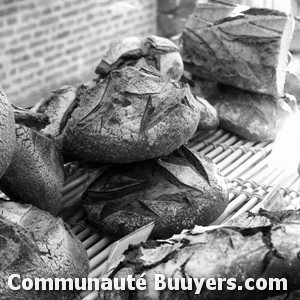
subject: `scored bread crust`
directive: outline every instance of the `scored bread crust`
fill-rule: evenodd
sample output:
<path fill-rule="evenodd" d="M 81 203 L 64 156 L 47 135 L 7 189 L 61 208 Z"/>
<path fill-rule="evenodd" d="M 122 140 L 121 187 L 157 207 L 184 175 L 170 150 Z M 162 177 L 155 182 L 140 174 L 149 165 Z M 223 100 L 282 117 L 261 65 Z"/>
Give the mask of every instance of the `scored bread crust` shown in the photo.
<path fill-rule="evenodd" d="M 220 126 L 237 134 L 245 139 L 256 141 L 274 140 L 287 117 L 291 116 L 293 112 L 289 106 L 285 103 L 283 99 L 278 100 L 271 96 L 245 91 L 227 86 L 228 87 L 223 86 L 219 96 L 209 101 L 217 111 L 220 122 Z"/>
<path fill-rule="evenodd" d="M 10 102 L 4 92 L 0 85 L 0 179 L 8 167 L 10 163 L 13 153 L 15 145 L 15 126 L 13 110 Z"/>
<path fill-rule="evenodd" d="M 88 258 L 85 250 L 81 243 L 68 226 L 62 219 L 54 217 L 48 213 L 28 204 L 21 204 L 10 201 L 0 201 L 0 249 L 1 253 L 0 270 L 0 287 L 1 299 L 43 300 L 51 300 L 55 299 L 68 300 L 73 299 L 77 292 L 76 290 L 44 290 L 26 290 L 22 288 L 19 290 L 11 290 L 7 284 L 9 276 L 13 274 L 21 275 L 21 279 L 28 278 L 34 279 L 39 278 L 51 279 L 60 278 L 86 278 L 88 274 L 89 266 Z"/>
<path fill-rule="evenodd" d="M 194 153 L 183 146 L 169 155 L 158 159 L 135 163 L 112 166 L 95 179 L 87 188 L 84 193 L 82 203 L 90 221 L 104 232 L 118 236 L 122 236 L 134 231 L 153 221 L 155 226 L 151 234 L 152 238 L 165 238 L 186 228 L 192 228 L 195 224 L 202 225 L 207 225 L 214 221 L 224 210 L 227 205 L 228 190 L 224 179 L 221 175 L 216 165 L 204 155 Z"/>
<path fill-rule="evenodd" d="M 244 6 L 231 4 L 215 0 L 209 0 L 204 3 L 199 4 L 187 22 L 182 37 L 182 46 L 181 53 L 187 70 L 200 77 L 260 93 L 269 94 L 275 96 L 282 96 L 284 85 L 288 51 L 293 31 L 293 17 L 282 12 L 265 9 L 251 8 Z"/>
<path fill-rule="evenodd" d="M 188 86 L 179 84 L 166 77 L 160 75 L 157 71 L 148 69 L 138 69 L 131 67 L 124 67 L 123 69 L 115 71 L 95 86 L 85 90 L 79 97 L 79 105 L 73 112 L 62 135 L 64 154 L 71 153 L 86 160 L 114 163 L 125 163 L 153 158 L 168 154 L 178 148 L 188 140 L 196 130 L 199 121 L 201 107 L 197 100 L 193 97 Z"/>
<path fill-rule="evenodd" d="M 60 152 L 51 140 L 35 130 L 20 124 L 15 124 L 16 140 L 16 144 L 11 162 L 7 170 L 0 180 L 0 188 L 8 197 L 18 202 L 23 202 L 32 204 L 55 215 L 59 214 L 62 204 L 62 193 L 64 181 L 63 160 Z"/>

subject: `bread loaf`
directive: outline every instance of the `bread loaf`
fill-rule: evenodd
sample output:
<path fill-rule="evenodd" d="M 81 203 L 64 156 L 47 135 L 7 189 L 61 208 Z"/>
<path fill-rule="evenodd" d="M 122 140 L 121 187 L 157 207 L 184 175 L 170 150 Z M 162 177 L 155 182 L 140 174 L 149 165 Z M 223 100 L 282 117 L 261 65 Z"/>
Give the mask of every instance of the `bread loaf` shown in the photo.
<path fill-rule="evenodd" d="M 10 102 L 2 89 L 0 85 L 0 179 L 9 165 L 13 154 L 15 143 L 14 115 L 12 107 Z"/>
<path fill-rule="evenodd" d="M 64 181 L 63 162 L 61 153 L 51 140 L 35 130 L 20 124 L 15 124 L 16 144 L 11 162 L 8 168 L 0 180 L 0 189 L 9 197 L 18 202 L 24 202 L 32 204 L 55 215 L 60 211 L 62 202 L 62 193 Z"/>
<path fill-rule="evenodd" d="M 104 78 L 113 70 L 121 69 L 125 66 L 135 66 L 141 58 L 148 65 L 152 66 L 158 70 L 163 76 L 167 75 L 172 79 L 178 81 L 181 77 L 183 73 L 183 62 L 176 45 L 168 39 L 152 35 L 142 39 L 134 36 L 125 38 L 112 44 L 108 52 L 106 53 L 97 67 L 95 72 L 100 75 L 100 78 Z"/>
<path fill-rule="evenodd" d="M 188 300 L 192 299 L 211 300 L 243 300 L 254 299 L 259 300 L 282 293 L 286 293 L 281 284 L 281 290 L 271 289 L 260 290 L 256 288 L 253 281 L 254 290 L 246 289 L 245 282 L 248 278 L 256 280 L 260 278 L 267 280 L 273 278 L 286 278 L 289 292 L 299 288 L 300 265 L 299 256 L 300 230 L 300 221 L 299 214 L 291 218 L 283 218 L 278 222 L 273 221 L 273 215 L 268 216 L 264 215 L 269 219 L 267 226 L 263 225 L 251 228 L 235 225 L 234 227 L 226 226 L 215 228 L 197 227 L 192 230 L 185 230 L 181 234 L 176 235 L 165 241 L 152 241 L 131 247 L 126 253 L 123 261 L 114 270 L 113 275 L 115 279 L 132 275 L 134 279 L 144 274 L 147 284 L 146 290 L 100 291 L 100 299 L 107 300 L 118 299 L 147 300 L 165 299 Z M 196 285 L 190 285 L 189 289 L 184 290 L 180 285 L 178 290 L 169 288 L 158 290 L 155 286 L 155 274 L 160 274 L 166 277 L 165 282 L 172 278 L 174 287 L 174 278 L 186 280 L 191 279 L 212 278 L 216 280 L 215 289 L 208 289 L 204 283 L 200 294 L 196 294 Z M 219 278 L 230 279 L 236 279 L 234 290 L 226 288 L 226 281 L 222 283 L 222 289 L 218 283 Z"/>
<path fill-rule="evenodd" d="M 31 278 L 29 279 L 41 278 L 53 280 L 54 283 L 55 278 L 86 278 L 88 274 L 89 266 L 88 258 L 85 249 L 77 238 L 63 221 L 50 215 L 50 214 L 38 209 L 31 205 L 23 205 L 9 201 L 0 201 L 0 279 L 0 283 L 1 299 L 14 300 L 14 299 L 31 300 L 51 300 L 55 299 L 66 300 L 71 300 L 76 294 L 76 290 L 49 290 L 51 289 L 43 290 L 40 282 L 39 290 L 32 289 L 27 291 L 21 287 L 20 290 L 11 290 L 7 284 L 9 276 L 15 274 L 20 275 L 20 279 Z M 13 285 L 18 286 L 22 282 L 14 277 Z"/>
<path fill-rule="evenodd" d="M 159 157 L 170 153 L 186 142 L 196 130 L 202 108 L 199 103 L 192 95 L 188 86 L 176 83 L 168 77 L 160 75 L 157 71 L 150 69 L 125 67 L 120 70 L 111 72 L 105 79 L 93 87 L 85 89 L 78 98 L 78 106 L 72 113 L 62 134 L 64 154 L 73 154 L 84 160 L 114 163 L 125 163 Z"/>
<path fill-rule="evenodd" d="M 249 92 L 227 86 L 223 86 L 222 91 L 218 97 L 209 100 L 217 111 L 221 127 L 229 130 L 237 134 L 246 139 L 257 141 L 274 140 L 282 125 L 287 117 L 293 114 L 291 107 L 284 102 L 284 98 L 278 100 L 271 96 Z M 294 98 L 292 101 L 296 102 Z"/>
<path fill-rule="evenodd" d="M 275 96 L 283 96 L 285 76 L 285 70 L 287 63 L 287 55 L 293 32 L 293 17 L 282 12 L 267 9 L 251 8 L 244 6 L 231 4 L 217 0 L 208 0 L 200 2 L 187 22 L 182 35 L 182 46 L 181 53 L 186 69 L 197 76 L 234 86 L 242 89 Z"/>
<path fill-rule="evenodd" d="M 183 146 L 169 155 L 158 159 L 129 164 L 115 165 L 111 166 L 89 185 L 83 195 L 82 203 L 89 220 L 104 232 L 119 236 L 125 235 L 153 221 L 155 225 L 152 234 L 153 238 L 169 237 L 185 228 L 192 228 L 195 224 L 206 225 L 214 221 L 224 210 L 227 205 L 227 199 L 228 193 L 226 184 L 216 165 L 204 155 L 194 153 Z"/>

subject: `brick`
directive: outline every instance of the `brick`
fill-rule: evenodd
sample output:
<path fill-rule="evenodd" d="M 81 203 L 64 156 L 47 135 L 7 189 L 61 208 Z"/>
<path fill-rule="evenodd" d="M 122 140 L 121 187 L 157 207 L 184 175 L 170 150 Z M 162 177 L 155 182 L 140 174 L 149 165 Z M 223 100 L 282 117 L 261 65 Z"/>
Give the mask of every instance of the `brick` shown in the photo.
<path fill-rule="evenodd" d="M 79 14 L 78 9 L 73 9 L 75 10 L 68 11 L 62 14 L 63 18 L 67 18 L 73 16 L 75 16 Z"/>
<path fill-rule="evenodd" d="M 10 25 L 16 24 L 18 22 L 18 18 L 16 17 L 11 17 L 7 19 L 7 24 Z"/>
<path fill-rule="evenodd" d="M 39 50 L 37 50 L 33 52 L 34 57 L 39 58 L 43 56 L 44 55 L 44 51 L 41 49 Z"/>
<path fill-rule="evenodd" d="M 0 17 L 4 17 L 8 16 L 12 14 L 16 14 L 18 12 L 18 8 L 17 6 L 13 6 L 11 7 L 0 9 Z"/>
<path fill-rule="evenodd" d="M 59 17 L 57 16 L 50 16 L 52 17 L 45 18 L 40 21 L 40 25 L 43 26 L 51 25 L 52 24 L 56 23 L 59 19 Z"/>
<path fill-rule="evenodd" d="M 60 33 L 55 36 L 54 35 L 54 39 L 63 39 L 70 35 L 70 31 L 69 30 L 65 30 L 67 31 L 64 31 Z"/>
<path fill-rule="evenodd" d="M 30 39 L 32 35 L 31 33 L 27 33 L 25 34 L 20 36 L 20 41 L 26 41 L 30 40 Z"/>
<path fill-rule="evenodd" d="M 24 52 L 25 47 L 23 45 L 15 48 L 11 48 L 4 53 L 8 55 L 13 55 Z"/>
<path fill-rule="evenodd" d="M 0 82 L 6 79 L 7 75 L 6 72 L 0 72 Z"/>

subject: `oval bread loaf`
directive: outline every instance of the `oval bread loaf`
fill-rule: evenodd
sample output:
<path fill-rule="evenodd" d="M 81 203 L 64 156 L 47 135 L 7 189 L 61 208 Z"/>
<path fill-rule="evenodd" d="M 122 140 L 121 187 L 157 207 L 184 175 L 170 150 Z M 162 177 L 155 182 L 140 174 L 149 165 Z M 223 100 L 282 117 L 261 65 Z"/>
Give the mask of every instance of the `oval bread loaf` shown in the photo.
<path fill-rule="evenodd" d="M 228 193 L 226 184 L 216 165 L 204 155 L 194 153 L 183 146 L 169 155 L 158 159 L 129 164 L 118 165 L 110 167 L 88 186 L 83 196 L 82 203 L 90 221 L 103 231 L 116 235 L 125 235 L 153 221 L 155 225 L 152 234 L 153 238 L 169 237 L 185 228 L 192 228 L 195 224 L 206 225 L 214 221 L 224 210 L 227 205 L 227 199 Z"/>

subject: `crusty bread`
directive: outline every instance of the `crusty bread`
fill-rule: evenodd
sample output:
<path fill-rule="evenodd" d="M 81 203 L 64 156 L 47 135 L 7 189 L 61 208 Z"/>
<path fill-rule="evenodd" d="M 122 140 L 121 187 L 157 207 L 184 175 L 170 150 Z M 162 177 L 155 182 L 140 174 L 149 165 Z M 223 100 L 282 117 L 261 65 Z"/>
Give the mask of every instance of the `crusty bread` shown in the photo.
<path fill-rule="evenodd" d="M 216 108 L 220 122 L 220 126 L 237 134 L 246 139 L 255 141 L 274 140 L 285 119 L 293 114 L 292 103 L 297 101 L 292 97 L 286 99 L 291 101 L 290 106 L 286 103 L 283 98 L 279 100 L 271 96 L 245 91 L 228 86 L 223 86 L 219 96 L 208 100 Z"/>
<path fill-rule="evenodd" d="M 278 96 L 282 96 L 285 78 L 285 70 L 287 63 L 287 55 L 292 36 L 294 22 L 293 17 L 282 12 L 267 9 L 251 8 L 245 6 L 229 4 L 224 1 L 212 0 L 200 2 L 187 22 L 182 37 L 182 47 L 181 52 L 186 69 L 198 76 L 250 91 Z"/>
<path fill-rule="evenodd" d="M 72 113 L 62 134 L 64 154 L 73 154 L 80 158 L 90 161 L 95 161 L 113 163 L 124 163 L 149 159 L 169 154 L 187 141 L 196 130 L 199 120 L 201 107 L 199 103 L 192 95 L 188 86 L 177 83 L 166 76 L 160 75 L 156 70 L 130 67 L 125 67 L 120 70 L 113 71 L 102 81 L 90 88 L 85 89 L 78 98 L 78 106 Z"/>
<path fill-rule="evenodd" d="M 155 225 L 152 234 L 153 238 L 169 237 L 185 228 L 192 228 L 195 224 L 206 225 L 214 221 L 224 210 L 227 205 L 227 186 L 216 165 L 204 155 L 193 153 L 183 146 L 168 156 L 158 159 L 135 163 L 112 166 L 102 173 L 89 185 L 84 193 L 82 202 L 90 221 L 103 231 L 118 236 L 123 236 L 153 221 Z"/>
<path fill-rule="evenodd" d="M 8 168 L 0 180 L 0 189 L 10 198 L 18 202 L 23 202 L 32 204 L 55 215 L 60 211 L 62 203 L 62 193 L 64 181 L 63 163 L 61 153 L 50 139 L 35 130 L 20 124 L 15 124 L 16 140 L 16 144 L 11 162 Z"/>
<path fill-rule="evenodd" d="M 8 167 L 10 163 L 13 153 L 15 145 L 15 135 L 14 116 L 12 107 L 10 102 L 4 92 L 0 85 L 0 179 Z"/>
<path fill-rule="evenodd" d="M 11 290 L 7 284 L 9 275 L 17 274 L 21 276 L 21 279 L 28 278 L 32 279 L 39 278 L 51 279 L 60 278 L 86 278 L 88 274 L 89 266 L 88 258 L 85 250 L 79 240 L 62 220 L 54 217 L 48 213 L 41 210 L 31 205 L 25 204 L 24 205 L 9 201 L 0 201 L 0 247 L 1 253 L 0 270 L 1 282 L 0 280 L 1 299 L 43 300 L 51 300 L 55 299 L 66 300 L 72 299 L 77 293 L 75 289 L 66 291 L 58 290 L 43 290 L 40 284 L 40 290 L 33 289 L 29 290 L 22 289 L 18 290 Z M 19 283 L 15 277 L 14 282 L 15 285 Z"/>
<path fill-rule="evenodd" d="M 130 276 L 134 278 L 144 277 L 147 283 L 147 289 L 133 291 L 127 288 L 123 291 L 113 289 L 109 291 L 99 291 L 100 299 L 111 300 L 117 299 L 122 300 L 152 300 L 163 299 L 186 300 L 196 299 L 207 300 L 247 300 L 252 299 L 259 300 L 293 291 L 300 288 L 299 277 L 300 264 L 299 257 L 300 229 L 300 221 L 299 214 L 297 213 L 291 222 L 289 218 L 274 222 L 272 214 L 268 215 L 270 219 L 267 226 L 258 222 L 258 226 L 250 228 L 238 225 L 217 227 L 196 227 L 192 230 L 187 230 L 164 241 L 151 241 L 130 247 L 121 262 L 113 270 L 114 280 Z M 279 279 L 286 278 L 288 291 L 283 288 L 283 282 L 280 282 L 281 289 L 275 288 L 276 281 L 273 281 L 273 287 L 262 290 L 258 288 L 247 289 L 245 284 L 252 282 L 254 288 L 256 280 L 263 279 L 271 284 L 274 278 Z M 196 284 L 188 284 L 188 280 L 193 281 L 195 279 L 204 281 L 200 294 L 196 294 Z M 161 285 L 155 276 L 163 276 L 166 288 L 158 289 Z M 225 281 L 220 284 L 220 278 L 229 280 L 236 287 L 232 291 L 232 285 Z M 269 300 L 298 299 L 297 297 L 282 298 L 267 298 Z M 179 284 L 174 283 L 178 280 Z"/>

